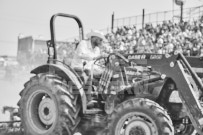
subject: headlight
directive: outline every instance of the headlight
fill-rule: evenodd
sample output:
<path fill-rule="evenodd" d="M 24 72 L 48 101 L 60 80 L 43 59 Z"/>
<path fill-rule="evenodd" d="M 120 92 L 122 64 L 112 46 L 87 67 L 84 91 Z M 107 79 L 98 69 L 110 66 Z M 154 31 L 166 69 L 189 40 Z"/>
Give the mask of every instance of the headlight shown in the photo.
<path fill-rule="evenodd" d="M 182 101 L 179 95 L 179 92 L 177 91 L 172 91 L 172 92 L 169 98 L 169 102 L 174 103 L 182 103 Z"/>

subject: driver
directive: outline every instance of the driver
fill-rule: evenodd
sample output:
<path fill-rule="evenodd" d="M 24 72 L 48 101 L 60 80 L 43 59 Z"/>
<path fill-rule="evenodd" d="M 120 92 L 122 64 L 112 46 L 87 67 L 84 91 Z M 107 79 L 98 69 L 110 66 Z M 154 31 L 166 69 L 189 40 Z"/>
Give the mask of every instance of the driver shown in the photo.
<path fill-rule="evenodd" d="M 103 33 L 97 30 L 94 30 L 87 34 L 87 40 L 82 40 L 79 44 L 77 48 L 73 57 L 73 59 L 71 65 L 74 68 L 91 71 L 93 71 L 93 76 L 94 75 L 100 75 L 103 71 L 103 69 L 102 68 L 98 66 L 93 64 L 95 59 L 102 57 L 102 55 L 100 49 L 103 45 L 103 41 L 106 41 L 106 39 Z M 93 67 L 93 70 L 92 69 Z"/>

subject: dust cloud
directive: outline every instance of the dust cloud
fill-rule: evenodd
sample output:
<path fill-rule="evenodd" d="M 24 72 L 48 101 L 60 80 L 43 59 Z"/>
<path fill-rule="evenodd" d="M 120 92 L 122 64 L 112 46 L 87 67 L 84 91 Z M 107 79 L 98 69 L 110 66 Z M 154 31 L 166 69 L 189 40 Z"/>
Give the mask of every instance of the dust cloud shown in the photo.
<path fill-rule="evenodd" d="M 19 96 L 20 91 L 24 88 L 24 83 L 28 81 L 33 74 L 32 73 L 31 75 L 29 70 L 23 71 L 17 71 L 13 72 L 5 70 L 1 70 L 0 73 L 0 93 L 1 91 L 0 98 L 0 121 L 8 121 L 9 119 L 9 112 L 7 112 L 3 113 L 3 108 L 4 106 L 8 106 L 18 108 L 17 104 L 20 98 L 20 94 Z"/>

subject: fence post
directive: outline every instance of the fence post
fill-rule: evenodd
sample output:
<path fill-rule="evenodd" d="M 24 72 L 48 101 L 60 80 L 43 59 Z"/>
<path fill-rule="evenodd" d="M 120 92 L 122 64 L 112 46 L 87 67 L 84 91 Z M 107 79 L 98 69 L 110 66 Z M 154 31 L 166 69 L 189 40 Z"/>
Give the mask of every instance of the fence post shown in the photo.
<path fill-rule="evenodd" d="M 129 26 L 131 26 L 131 16 L 129 19 Z"/>
<path fill-rule="evenodd" d="M 166 21 L 166 11 L 164 11 L 164 21 Z"/>
<path fill-rule="evenodd" d="M 173 0 L 172 5 L 173 9 L 172 10 L 172 20 L 174 24 L 174 0 Z"/>
<path fill-rule="evenodd" d="M 112 17 L 111 30 L 112 34 L 113 33 L 114 27 L 114 13 L 113 11 Z"/>
<path fill-rule="evenodd" d="M 158 12 L 155 14 L 157 15 L 156 18 L 156 26 L 158 23 Z"/>
<path fill-rule="evenodd" d="M 145 14 L 145 10 L 143 9 L 142 22 L 142 30 L 144 27 L 144 20 Z"/>
<path fill-rule="evenodd" d="M 201 16 L 200 6 L 199 9 L 199 20 Z"/>
<path fill-rule="evenodd" d="M 180 21 L 182 24 L 183 20 L 183 2 L 181 2 L 181 10 Z"/>
<path fill-rule="evenodd" d="M 152 22 L 150 21 L 151 19 L 151 14 L 147 14 L 149 15 L 149 22 Z"/>

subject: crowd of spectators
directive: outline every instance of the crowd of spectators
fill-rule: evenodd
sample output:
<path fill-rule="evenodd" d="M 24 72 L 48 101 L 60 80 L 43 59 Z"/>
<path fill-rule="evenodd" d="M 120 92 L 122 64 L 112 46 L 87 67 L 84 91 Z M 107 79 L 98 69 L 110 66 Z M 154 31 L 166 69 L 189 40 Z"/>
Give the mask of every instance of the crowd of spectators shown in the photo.
<path fill-rule="evenodd" d="M 163 21 L 163 23 L 155 26 L 149 23 L 144 26 L 146 27 L 139 29 L 135 26 L 124 26 L 117 28 L 112 32 L 105 35 L 108 41 L 104 47 L 104 50 L 108 52 L 112 52 L 114 51 L 126 54 L 139 53 L 156 53 L 160 54 L 171 53 L 177 52 L 182 53 L 186 56 L 203 56 L 203 16 L 201 20 L 190 22 L 185 22 L 177 23 L 170 21 Z M 28 67 L 33 68 L 32 66 L 36 67 L 41 64 L 46 63 L 48 56 L 47 52 L 47 48 L 40 48 L 29 54 L 29 56 L 23 53 L 19 53 L 20 55 L 18 57 L 20 64 L 25 65 Z M 76 38 L 74 42 L 62 42 L 57 44 L 57 49 L 58 59 L 62 61 L 67 58 L 71 59 L 66 62 L 70 63 L 74 53 L 75 49 L 80 42 Z"/>
<path fill-rule="evenodd" d="M 135 26 L 124 26 L 116 29 L 114 32 L 106 34 L 106 38 L 107 38 L 112 49 L 123 53 L 157 53 L 161 54 L 178 52 L 182 53 L 186 56 L 203 56 L 203 19 L 199 19 L 201 20 L 191 22 L 187 22 L 175 23 L 169 20 L 155 26 L 149 23 L 145 25 L 144 29 L 139 29 Z"/>

